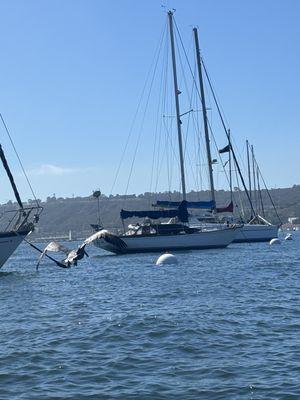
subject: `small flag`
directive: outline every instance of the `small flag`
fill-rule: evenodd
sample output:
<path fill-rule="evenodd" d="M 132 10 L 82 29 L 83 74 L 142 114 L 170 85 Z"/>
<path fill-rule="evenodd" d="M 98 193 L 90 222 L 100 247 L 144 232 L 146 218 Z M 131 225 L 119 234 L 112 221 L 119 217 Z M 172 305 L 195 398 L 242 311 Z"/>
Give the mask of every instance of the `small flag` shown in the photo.
<path fill-rule="evenodd" d="M 226 153 L 230 151 L 230 145 L 229 144 L 223 148 L 219 150 L 219 154 Z"/>

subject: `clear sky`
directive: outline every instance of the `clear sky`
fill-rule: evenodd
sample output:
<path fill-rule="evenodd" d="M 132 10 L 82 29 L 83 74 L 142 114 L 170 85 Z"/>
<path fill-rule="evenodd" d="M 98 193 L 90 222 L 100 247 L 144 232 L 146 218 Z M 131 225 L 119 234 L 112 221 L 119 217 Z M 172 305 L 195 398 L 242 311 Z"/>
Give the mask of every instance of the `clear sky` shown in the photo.
<path fill-rule="evenodd" d="M 299 94 L 300 48 L 300 2 L 296 0 L 254 0 L 250 1 L 230 0 L 201 1 L 119 0 L 114 1 L 90 0 L 2 0 L 0 4 L 1 21 L 0 26 L 0 110 L 6 121 L 37 196 L 42 199 L 54 193 L 58 196 L 86 195 L 99 186 L 105 194 L 109 193 L 136 108 L 166 17 L 162 4 L 176 9 L 176 19 L 184 40 L 191 37 L 191 26 L 198 25 L 201 48 L 237 144 L 248 138 L 255 146 L 258 159 L 269 187 L 282 187 L 300 183 L 299 172 L 299 154 L 300 98 Z M 13 170 L 23 198 L 28 199 L 30 195 L 20 174 L 20 170 L 2 129 L 1 140 Z M 152 167 L 145 162 L 138 170 L 138 177 L 129 192 L 143 192 L 149 189 L 143 178 L 146 168 Z M 13 197 L 5 176 L 1 171 L 1 188 L 0 201 L 5 201 Z M 124 184 L 117 182 L 114 193 L 124 193 Z M 130 162 L 121 167 L 129 172 Z"/>

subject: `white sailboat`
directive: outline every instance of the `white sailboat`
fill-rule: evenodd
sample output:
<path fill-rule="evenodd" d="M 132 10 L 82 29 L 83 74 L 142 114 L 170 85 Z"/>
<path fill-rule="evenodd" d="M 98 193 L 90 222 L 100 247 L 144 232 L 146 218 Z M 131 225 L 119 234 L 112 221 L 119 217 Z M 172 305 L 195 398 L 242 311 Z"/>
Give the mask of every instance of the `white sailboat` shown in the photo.
<path fill-rule="evenodd" d="M 34 226 L 38 222 L 40 212 L 41 214 L 42 209 L 37 202 L 36 206 L 24 206 L 22 202 L 11 171 L 8 164 L 3 149 L 0 143 L 0 158 L 9 180 L 15 196 L 18 206 L 19 207 L 3 211 L 0 221 L 3 227 L 0 231 L 0 269 L 26 237 L 30 233 L 34 230 Z M 1 114 L 0 117 L 5 128 L 8 134 L 7 128 Z"/>
<path fill-rule="evenodd" d="M 253 146 L 251 146 L 252 164 L 252 175 L 251 172 L 249 145 L 248 140 L 246 142 L 247 155 L 249 195 L 250 213 L 250 219 L 238 233 L 235 239 L 235 243 L 252 242 L 269 242 L 272 238 L 277 238 L 280 225 L 281 224 L 275 225 L 271 223 L 263 216 L 259 214 L 264 212 L 264 206 L 260 186 L 260 172 L 254 154 Z M 266 189 L 279 221 L 281 220 L 278 215 L 274 204 L 267 189 Z"/>
<path fill-rule="evenodd" d="M 14 252 L 24 239 L 31 231 L 33 229 L 26 229 L 17 231 L 14 230 L 10 231 L 0 232 L 0 268 L 2 267 L 9 258 Z"/>
<path fill-rule="evenodd" d="M 129 231 L 124 235 L 119 236 L 123 243 L 123 245 L 108 242 L 105 238 L 96 240 L 94 244 L 98 247 L 117 254 L 132 253 L 155 252 L 182 250 L 199 250 L 217 248 L 225 248 L 233 241 L 236 235 L 236 227 L 203 230 L 190 228 L 187 230 L 185 225 L 175 227 L 170 224 L 170 230 L 166 233 L 160 233 L 159 229 L 155 230 L 155 225 L 149 223 L 149 230 L 146 232 L 147 225 L 143 224 L 142 226 L 133 231 Z M 169 224 L 159 224 L 160 228 Z"/>
<path fill-rule="evenodd" d="M 236 236 L 233 243 L 239 243 L 262 242 L 268 242 L 272 239 L 278 237 L 279 226 L 270 223 L 266 221 L 265 223 L 248 223 L 244 224 L 242 228 L 238 231 Z"/>
<path fill-rule="evenodd" d="M 180 92 L 178 88 L 173 27 L 173 11 L 168 11 L 168 21 L 170 38 L 172 62 L 176 115 L 176 121 L 179 152 L 182 200 L 171 209 L 167 210 L 162 209 L 145 211 L 131 211 L 121 210 L 121 215 L 122 221 L 128 218 L 136 217 L 145 219 L 142 224 L 129 225 L 129 229 L 123 234 L 116 236 L 113 241 L 110 237 L 105 237 L 95 240 L 94 244 L 98 247 L 117 254 L 175 250 L 205 249 L 214 248 L 223 248 L 229 245 L 235 238 L 237 229 L 236 225 L 229 226 L 213 227 L 209 229 L 205 227 L 191 227 L 189 223 L 189 214 L 187 210 L 188 202 L 187 202 L 185 178 L 184 156 L 182 140 L 180 107 L 179 102 L 179 96 Z M 211 159 L 207 125 L 206 127 L 206 137 L 207 155 L 210 167 L 212 164 Z M 210 169 L 211 185 L 211 193 L 214 197 L 212 173 L 211 167 Z M 195 38 L 197 47 L 197 30 L 195 29 Z M 199 72 L 199 76 L 201 76 L 201 71 L 199 61 L 198 62 Z M 153 222 L 156 220 L 167 220 L 167 222 Z"/>
<path fill-rule="evenodd" d="M 273 224 L 267 220 L 264 214 L 264 210 L 259 183 L 260 171 L 254 156 L 253 147 L 251 147 L 252 159 L 252 171 L 254 186 L 253 191 L 251 185 L 251 177 L 249 151 L 248 142 L 247 146 L 248 171 L 249 179 L 249 189 L 247 187 L 240 168 L 232 143 L 230 135 L 230 131 L 226 126 L 212 85 L 202 58 L 200 56 L 199 44 L 198 43 L 197 29 L 194 28 L 194 32 L 199 76 L 200 90 L 205 134 L 206 146 L 209 170 L 210 189 L 212 194 L 212 202 L 208 202 L 207 206 L 202 207 L 196 202 L 191 202 L 190 208 L 203 208 L 209 210 L 209 216 L 200 216 L 197 222 L 193 224 L 194 227 L 201 226 L 209 229 L 215 226 L 221 226 L 226 227 L 229 223 L 239 223 L 243 225 L 237 231 L 236 236 L 233 242 L 237 243 L 250 242 L 262 242 L 269 241 L 273 238 L 277 238 L 279 229 L 281 222 L 276 210 L 276 208 L 266 186 L 265 188 L 277 216 L 279 224 Z M 213 162 L 210 153 L 208 128 L 206 111 L 204 87 L 202 73 L 202 67 L 203 67 L 208 84 L 213 96 L 214 101 L 229 144 L 219 151 L 219 153 L 229 153 L 229 159 L 225 164 L 229 163 L 231 202 L 227 207 L 220 208 L 216 207 L 215 192 L 212 169 Z M 232 186 L 231 166 L 232 160 L 238 173 L 248 201 L 250 209 L 250 216 L 247 221 L 245 216 L 240 215 L 238 219 L 234 217 L 234 206 Z M 261 207 L 258 211 L 258 201 L 256 198 L 255 206 L 253 197 L 256 197 L 258 192 L 260 196 Z M 164 202 L 158 202 L 158 205 L 162 206 Z M 172 202 L 165 202 L 170 206 Z M 230 218 L 226 217 L 230 214 Z M 263 216 L 259 213 L 262 212 Z"/>

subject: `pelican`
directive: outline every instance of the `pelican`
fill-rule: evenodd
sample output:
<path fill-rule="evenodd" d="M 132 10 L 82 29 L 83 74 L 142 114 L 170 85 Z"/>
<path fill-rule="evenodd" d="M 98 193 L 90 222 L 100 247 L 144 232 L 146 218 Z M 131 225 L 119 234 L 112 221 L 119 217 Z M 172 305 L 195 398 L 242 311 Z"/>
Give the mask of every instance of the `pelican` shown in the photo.
<path fill-rule="evenodd" d="M 57 242 L 53 241 L 48 244 L 41 253 L 36 266 L 37 270 L 44 256 L 49 252 L 59 252 L 65 254 L 65 258 L 59 263 L 56 265 L 66 268 L 70 267 L 72 265 L 76 266 L 78 261 L 84 258 L 84 256 L 89 257 L 85 249 L 86 245 L 87 245 L 98 239 L 103 239 L 108 242 L 118 246 L 123 250 L 126 246 L 125 242 L 122 239 L 106 230 L 102 229 L 85 239 L 83 243 L 76 248 L 78 249 L 70 249 Z"/>

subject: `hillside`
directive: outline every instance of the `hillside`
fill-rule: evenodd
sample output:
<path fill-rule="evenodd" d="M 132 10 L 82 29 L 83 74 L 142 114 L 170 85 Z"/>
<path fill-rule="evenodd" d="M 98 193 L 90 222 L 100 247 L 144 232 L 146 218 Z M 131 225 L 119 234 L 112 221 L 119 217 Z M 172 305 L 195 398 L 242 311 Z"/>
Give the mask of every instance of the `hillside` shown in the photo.
<path fill-rule="evenodd" d="M 48 197 L 46 202 L 41 203 L 44 208 L 36 234 L 37 237 L 62 236 L 66 236 L 71 230 L 74 237 L 85 237 L 91 230 L 90 224 L 97 223 L 97 200 L 91 196 L 89 197 L 63 198 Z M 171 193 L 158 193 L 156 194 L 146 193 L 138 195 L 128 195 L 126 196 L 118 195 L 107 197 L 101 194 L 100 207 L 101 219 L 104 226 L 110 229 L 122 227 L 119 215 L 121 209 L 137 210 L 148 209 L 158 198 L 162 200 L 180 200 L 180 194 L 176 192 Z M 300 217 L 300 185 L 295 185 L 291 188 L 270 189 L 270 193 L 277 208 L 278 213 L 283 223 L 286 223 L 289 217 Z M 263 195 L 266 216 L 273 222 L 277 222 L 276 215 L 272 208 L 266 192 L 264 190 Z M 229 203 L 230 196 L 229 192 L 223 191 L 216 192 L 217 203 L 220 207 Z M 192 192 L 188 194 L 188 200 L 209 200 L 209 192 Z M 245 199 L 245 192 L 234 192 L 236 201 L 240 198 Z M 2 205 L 1 212 L 13 203 L 8 204 Z M 29 199 L 29 203 L 33 202 Z"/>

